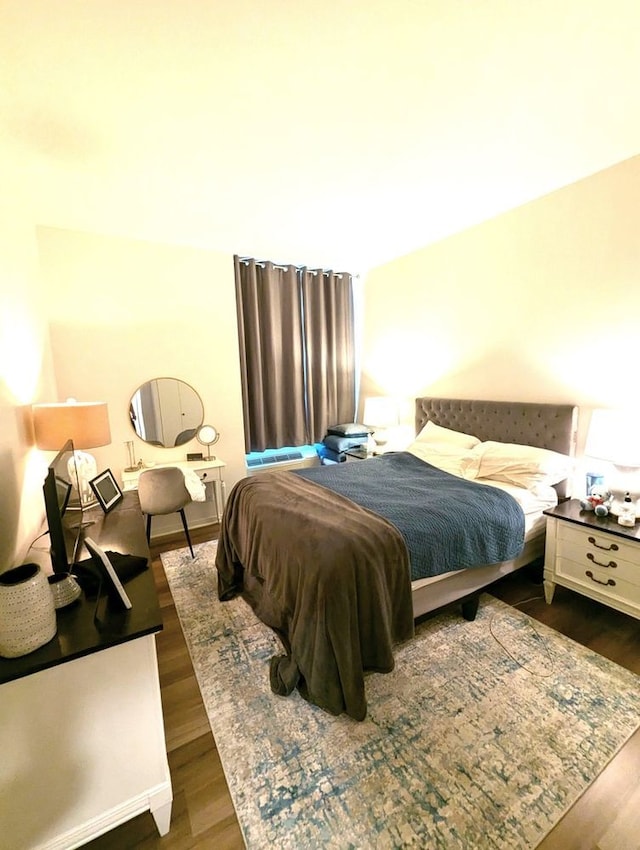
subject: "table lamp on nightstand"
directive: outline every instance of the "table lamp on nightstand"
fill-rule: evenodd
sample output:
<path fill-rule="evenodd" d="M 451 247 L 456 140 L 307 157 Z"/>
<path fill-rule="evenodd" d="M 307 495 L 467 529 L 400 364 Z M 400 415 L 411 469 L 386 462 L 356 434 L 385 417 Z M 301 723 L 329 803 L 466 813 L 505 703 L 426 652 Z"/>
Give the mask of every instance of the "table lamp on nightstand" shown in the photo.
<path fill-rule="evenodd" d="M 389 429 L 398 424 L 398 409 L 396 400 L 391 397 L 369 397 L 365 399 L 363 415 L 363 422 L 371 429 L 373 440 L 377 449 L 382 451 L 389 438 Z"/>
<path fill-rule="evenodd" d="M 640 495 L 640 412 L 636 410 L 623 410 L 597 409 L 592 412 L 585 448 L 586 457 L 607 461 L 613 468 L 611 475 L 605 476 L 606 487 L 615 495 L 610 510 L 612 514 L 619 516 L 623 509 L 625 494 L 630 492 L 638 516 L 638 499 Z"/>
<path fill-rule="evenodd" d="M 366 397 L 363 414 L 363 422 L 372 431 L 373 453 L 378 454 L 390 451 L 400 451 L 405 449 L 413 439 L 414 431 L 410 426 L 400 425 L 400 414 L 402 406 L 402 400 L 394 397 Z"/>

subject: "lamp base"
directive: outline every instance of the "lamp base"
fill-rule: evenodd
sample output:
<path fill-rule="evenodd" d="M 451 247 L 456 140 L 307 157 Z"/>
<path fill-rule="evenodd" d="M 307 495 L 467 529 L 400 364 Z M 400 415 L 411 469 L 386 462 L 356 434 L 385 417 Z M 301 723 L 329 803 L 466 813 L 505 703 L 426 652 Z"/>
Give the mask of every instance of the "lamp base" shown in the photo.
<path fill-rule="evenodd" d="M 84 451 L 76 450 L 70 459 L 68 465 L 68 474 L 78 493 L 79 505 L 82 509 L 92 507 L 98 504 L 89 483 L 97 474 L 97 467 L 95 459 L 92 455 Z"/>

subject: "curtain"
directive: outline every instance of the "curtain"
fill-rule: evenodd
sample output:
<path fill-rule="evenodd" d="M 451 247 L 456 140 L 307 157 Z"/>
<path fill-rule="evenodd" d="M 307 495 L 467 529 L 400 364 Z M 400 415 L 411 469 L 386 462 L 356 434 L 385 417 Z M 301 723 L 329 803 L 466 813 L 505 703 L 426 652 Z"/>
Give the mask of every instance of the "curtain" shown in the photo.
<path fill-rule="evenodd" d="M 351 276 L 301 269 L 299 273 L 302 291 L 305 352 L 306 352 L 307 422 L 310 438 L 309 442 L 318 442 L 323 438 L 329 425 L 353 420 L 355 416 L 355 354 L 353 297 Z"/>
<path fill-rule="evenodd" d="M 352 280 L 350 275 L 256 261 L 235 256 L 234 260 L 243 398 L 245 444 L 246 452 L 307 444 L 321 440 L 329 424 L 352 420 L 355 414 L 355 354 Z"/>

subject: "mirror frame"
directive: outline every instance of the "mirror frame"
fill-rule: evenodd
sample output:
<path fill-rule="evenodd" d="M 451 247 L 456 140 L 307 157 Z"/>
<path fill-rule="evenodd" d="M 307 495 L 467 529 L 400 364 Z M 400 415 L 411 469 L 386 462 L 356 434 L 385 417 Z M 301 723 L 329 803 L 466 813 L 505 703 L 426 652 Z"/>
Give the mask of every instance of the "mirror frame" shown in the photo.
<path fill-rule="evenodd" d="M 199 394 L 192 385 L 181 379 L 164 376 L 151 379 L 140 384 L 132 394 L 129 403 L 129 421 L 136 435 L 142 441 L 157 448 L 175 448 L 184 445 L 194 438 L 204 423 L 204 405 Z M 166 443 L 167 436 L 166 432 L 171 435 L 172 442 Z M 159 382 L 171 382 L 175 387 L 162 384 Z M 190 417 L 187 423 L 183 417 Z M 141 420 L 144 427 L 138 425 Z M 148 423 L 145 427 L 145 418 Z M 180 393 L 181 388 L 184 395 Z"/>

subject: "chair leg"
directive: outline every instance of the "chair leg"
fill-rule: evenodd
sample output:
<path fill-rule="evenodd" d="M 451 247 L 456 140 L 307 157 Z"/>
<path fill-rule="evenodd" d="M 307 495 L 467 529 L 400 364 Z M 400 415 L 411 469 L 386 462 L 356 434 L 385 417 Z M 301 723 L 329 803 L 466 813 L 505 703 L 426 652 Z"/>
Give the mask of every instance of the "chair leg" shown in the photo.
<path fill-rule="evenodd" d="M 188 543 L 192 558 L 195 558 L 190 537 L 189 531 L 185 514 L 184 509 L 180 509 L 179 511 L 184 529 L 185 533 Z"/>
<path fill-rule="evenodd" d="M 147 514 L 146 523 L 146 535 L 147 543 L 150 544 L 150 537 L 152 514 Z"/>

